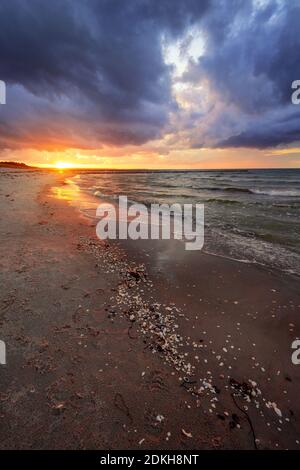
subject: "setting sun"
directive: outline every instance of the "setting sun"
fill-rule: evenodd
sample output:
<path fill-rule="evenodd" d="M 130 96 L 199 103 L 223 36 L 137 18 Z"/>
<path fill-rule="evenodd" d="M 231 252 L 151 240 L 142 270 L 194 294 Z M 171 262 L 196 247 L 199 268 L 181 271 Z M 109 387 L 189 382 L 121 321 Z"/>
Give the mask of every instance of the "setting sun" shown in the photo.
<path fill-rule="evenodd" d="M 62 161 L 59 161 L 55 163 L 55 168 L 60 169 L 66 169 L 71 168 L 74 166 L 71 163 Z"/>

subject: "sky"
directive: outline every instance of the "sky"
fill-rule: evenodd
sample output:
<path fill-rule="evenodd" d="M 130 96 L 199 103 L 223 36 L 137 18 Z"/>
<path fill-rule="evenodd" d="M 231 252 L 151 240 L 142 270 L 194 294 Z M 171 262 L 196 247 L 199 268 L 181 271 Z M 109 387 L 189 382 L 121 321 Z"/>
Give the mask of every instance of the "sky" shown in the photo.
<path fill-rule="evenodd" d="M 18 161 L 41 166 L 74 166 L 108 168 L 243 168 L 300 167 L 300 106 L 292 103 L 292 82 L 300 79 L 300 0 L 50 0 L 0 0 L 0 79 L 6 83 L 6 104 L 0 104 L 0 159 Z"/>

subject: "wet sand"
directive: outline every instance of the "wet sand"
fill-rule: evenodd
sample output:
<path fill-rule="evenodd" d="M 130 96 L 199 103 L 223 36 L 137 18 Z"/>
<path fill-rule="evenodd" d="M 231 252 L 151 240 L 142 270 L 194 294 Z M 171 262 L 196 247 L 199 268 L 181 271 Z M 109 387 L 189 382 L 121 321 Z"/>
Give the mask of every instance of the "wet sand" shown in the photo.
<path fill-rule="evenodd" d="M 279 273 L 272 273 L 261 268 L 199 253 L 185 251 L 182 243 L 173 241 L 100 242 L 96 237 L 94 224 L 68 203 L 73 196 L 66 191 L 65 175 L 52 172 L 0 170 L 0 254 L 1 276 L 0 309 L 0 337 L 7 345 L 7 365 L 0 365 L 0 449 L 13 449 L 298 449 L 300 438 L 300 415 L 298 395 L 300 380 L 300 367 L 291 363 L 291 343 L 300 334 L 300 312 L 299 280 Z M 53 186 L 62 190 L 53 192 Z"/>

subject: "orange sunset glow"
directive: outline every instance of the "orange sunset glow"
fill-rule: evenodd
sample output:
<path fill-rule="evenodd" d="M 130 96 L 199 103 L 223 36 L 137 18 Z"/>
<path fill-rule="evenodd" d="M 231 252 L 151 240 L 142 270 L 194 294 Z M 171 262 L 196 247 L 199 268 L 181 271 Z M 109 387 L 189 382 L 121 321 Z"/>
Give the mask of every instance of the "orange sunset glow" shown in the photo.
<path fill-rule="evenodd" d="M 104 151 L 68 149 L 59 152 L 53 151 L 28 150 L 7 151 L 3 153 L 3 160 L 11 160 L 23 162 L 34 166 L 64 170 L 75 168 L 89 169 L 93 168 L 106 169 L 166 169 L 170 168 L 179 169 L 189 168 L 194 169 L 207 169 L 260 168 L 300 168 L 300 149 L 297 147 L 281 149 L 249 149 L 245 148 L 239 149 L 173 149 L 166 153 L 160 154 L 152 148 L 143 148 L 143 150 L 131 147 L 125 149 L 121 147 L 107 148 Z"/>

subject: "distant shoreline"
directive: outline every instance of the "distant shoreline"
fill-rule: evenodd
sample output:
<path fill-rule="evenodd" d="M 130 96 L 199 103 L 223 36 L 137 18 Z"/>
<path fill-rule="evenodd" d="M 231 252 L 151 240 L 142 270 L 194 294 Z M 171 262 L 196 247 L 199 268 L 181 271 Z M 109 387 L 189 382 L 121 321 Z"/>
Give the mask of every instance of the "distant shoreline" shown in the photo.
<path fill-rule="evenodd" d="M 38 169 L 37 167 L 31 166 L 21 162 L 14 162 L 4 161 L 0 161 L 0 168 L 5 168 L 22 169 L 20 170 L 27 169 Z"/>
<path fill-rule="evenodd" d="M 30 169 L 38 170 L 55 171 L 67 173 L 79 171 L 96 172 L 104 172 L 137 173 L 149 172 L 150 173 L 168 173 L 172 172 L 177 173 L 183 172 L 187 173 L 200 172 L 238 172 L 261 171 L 281 171 L 285 170 L 289 171 L 300 171 L 300 167 L 296 167 L 254 168 L 180 168 L 164 168 L 160 169 L 156 168 L 153 169 L 149 168 L 122 168 L 118 169 L 112 168 L 84 167 L 70 167 L 61 169 L 54 166 L 52 167 L 36 166 L 28 165 L 22 162 L 6 161 L 0 161 L 0 168 Z"/>

